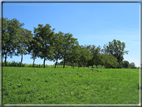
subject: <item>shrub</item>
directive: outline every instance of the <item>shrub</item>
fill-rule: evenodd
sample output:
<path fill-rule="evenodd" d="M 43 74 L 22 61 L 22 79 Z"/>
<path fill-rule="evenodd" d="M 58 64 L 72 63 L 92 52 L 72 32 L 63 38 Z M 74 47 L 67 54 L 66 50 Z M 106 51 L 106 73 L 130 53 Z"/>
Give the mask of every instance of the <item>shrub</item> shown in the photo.
<path fill-rule="evenodd" d="M 98 65 L 97 68 L 106 68 L 104 66 L 100 65 Z"/>
<path fill-rule="evenodd" d="M 101 56 L 101 60 L 102 64 L 106 67 L 104 68 L 117 68 L 118 67 L 118 63 L 116 58 L 114 56 L 106 54 L 102 54 Z"/>
<path fill-rule="evenodd" d="M 95 65 L 93 65 L 93 68 L 97 68 L 97 66 Z"/>

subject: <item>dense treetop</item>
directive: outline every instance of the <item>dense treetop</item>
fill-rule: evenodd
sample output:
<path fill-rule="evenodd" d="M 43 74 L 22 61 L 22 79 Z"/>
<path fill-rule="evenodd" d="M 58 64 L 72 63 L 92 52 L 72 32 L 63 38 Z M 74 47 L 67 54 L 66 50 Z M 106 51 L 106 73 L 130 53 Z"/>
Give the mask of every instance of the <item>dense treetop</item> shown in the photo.
<path fill-rule="evenodd" d="M 33 59 L 33 67 L 34 65 L 35 59 L 38 57 L 42 59 L 43 59 L 43 63 L 45 68 L 45 61 L 47 60 L 54 61 L 55 63 L 55 69 L 58 62 L 58 60 L 62 60 L 61 63 L 63 64 L 63 68 L 65 68 L 65 64 L 68 63 L 74 67 L 75 66 L 81 67 L 92 66 L 92 68 L 95 64 L 96 66 L 101 65 L 106 67 L 107 68 L 120 68 L 125 67 L 127 68 L 129 64 L 127 61 L 123 61 L 123 56 L 125 53 L 128 54 L 128 51 L 125 51 L 125 43 L 115 39 L 107 45 L 104 45 L 103 49 L 100 48 L 100 46 L 91 45 L 85 46 L 87 45 L 79 45 L 79 43 L 76 38 L 73 37 L 73 34 L 69 33 L 64 33 L 60 31 L 60 32 L 56 33 L 54 32 L 55 28 L 51 30 L 51 26 L 48 24 L 44 25 L 40 24 L 39 23 L 37 27 L 34 27 L 34 35 L 30 30 L 23 28 L 24 23 L 20 23 L 17 19 L 8 20 L 7 18 L 3 18 L 2 20 L 3 24 L 2 29 L 2 55 L 5 59 L 5 67 L 7 64 L 7 58 L 8 56 L 12 57 L 14 55 L 21 55 L 21 59 L 20 66 L 21 66 L 23 59 L 23 55 L 30 54 L 32 59 Z M 131 64 L 132 67 L 135 64 Z"/>

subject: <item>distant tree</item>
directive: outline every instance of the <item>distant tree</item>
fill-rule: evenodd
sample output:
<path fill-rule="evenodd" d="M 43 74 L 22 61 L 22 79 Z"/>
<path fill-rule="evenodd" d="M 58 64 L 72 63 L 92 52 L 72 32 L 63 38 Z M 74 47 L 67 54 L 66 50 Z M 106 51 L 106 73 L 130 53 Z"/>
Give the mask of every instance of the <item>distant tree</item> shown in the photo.
<path fill-rule="evenodd" d="M 62 59 L 62 58 L 63 44 L 62 46 L 63 42 L 63 34 L 60 30 L 60 32 L 55 34 L 54 37 L 54 45 L 53 43 L 54 49 L 53 54 L 54 58 L 53 56 L 53 61 L 55 61 L 55 69 L 57 64 L 58 64 L 58 60 L 61 59 Z"/>
<path fill-rule="evenodd" d="M 90 53 L 92 56 L 92 57 L 88 62 L 88 66 L 92 66 L 93 68 L 93 65 L 97 65 L 96 66 L 101 64 L 101 62 L 100 55 L 99 55 L 101 48 L 100 50 L 100 46 L 97 47 L 93 45 L 91 45 L 93 46 L 89 45 L 85 47 L 87 48 L 86 49 L 90 51 Z"/>
<path fill-rule="evenodd" d="M 34 28 L 34 35 L 37 40 L 38 40 L 38 44 L 40 48 L 39 49 L 39 57 L 42 59 L 44 59 L 43 63 L 44 65 L 44 69 L 45 67 L 45 60 L 49 59 L 47 60 L 52 60 L 53 58 L 53 53 L 54 49 L 53 42 L 54 33 L 54 29 L 51 30 L 51 26 L 48 24 L 47 23 L 44 27 L 42 24 L 38 24 L 38 27 L 36 28 Z"/>
<path fill-rule="evenodd" d="M 28 53 L 28 48 L 30 47 L 30 43 L 32 40 L 33 35 L 30 30 L 26 29 L 22 29 L 22 31 L 20 35 L 18 37 L 17 50 L 17 55 L 21 54 L 19 55 L 21 55 L 21 60 L 20 65 L 21 67 L 23 59 L 23 55 L 29 54 Z"/>
<path fill-rule="evenodd" d="M 125 43 L 123 42 L 118 41 L 120 40 L 116 40 L 114 39 L 111 43 L 110 41 L 108 45 L 104 45 L 104 50 L 103 50 L 105 54 L 112 55 L 116 58 L 117 58 L 117 60 L 119 64 L 119 68 L 123 67 L 122 66 L 123 56 L 126 52 L 127 55 L 128 53 L 129 52 L 124 50 L 125 46 Z"/>
<path fill-rule="evenodd" d="M 69 57 L 71 53 L 72 49 L 72 47 L 77 39 L 76 39 L 72 37 L 73 35 L 69 33 L 65 33 L 63 37 L 63 42 L 62 47 L 63 45 L 62 52 L 62 58 L 64 62 L 63 67 L 64 69 L 65 67 L 65 63 L 69 61 L 70 58 Z"/>
<path fill-rule="evenodd" d="M 56 64 L 58 65 L 63 65 L 64 64 L 64 60 L 63 60 L 59 63 Z M 67 62 L 66 60 L 66 65 L 71 66 L 71 62 Z"/>
<path fill-rule="evenodd" d="M 19 34 L 20 36 L 22 31 L 22 27 L 24 24 L 19 22 L 17 19 L 13 19 L 9 20 L 6 18 L 2 18 L 2 24 L 3 22 L 2 26 L 3 24 L 2 29 L 2 56 L 5 57 L 5 66 L 7 66 L 7 56 L 13 57 L 11 56 L 16 55 L 16 51 L 15 51 L 17 48 Z"/>
<path fill-rule="evenodd" d="M 105 68 L 116 68 L 118 65 L 117 59 L 112 55 L 105 54 L 101 54 L 101 62 L 103 66 L 104 64 Z"/>
<path fill-rule="evenodd" d="M 36 58 L 39 57 L 39 49 L 40 47 L 38 42 L 33 36 L 32 41 L 30 41 L 30 45 L 29 46 L 28 51 L 31 55 L 31 57 L 33 60 L 33 66 L 34 68 L 34 63 Z"/>
<path fill-rule="evenodd" d="M 69 63 L 70 61 L 74 69 L 75 62 L 76 63 L 78 63 L 81 56 L 80 47 L 78 42 L 75 38 L 73 41 L 75 41 L 73 43 L 75 44 L 71 45 L 71 49 L 70 54 L 68 59 Z"/>
<path fill-rule="evenodd" d="M 33 66 L 34 68 L 34 63 L 36 58 L 39 57 L 40 48 L 41 48 L 40 44 L 39 41 L 40 43 L 40 38 L 36 36 L 34 36 L 35 34 L 32 36 L 32 38 L 29 43 L 28 48 L 28 50 L 27 50 L 29 54 L 30 54 L 32 59 L 33 59 Z"/>
<path fill-rule="evenodd" d="M 129 62 L 127 61 L 123 61 L 122 66 L 124 68 L 129 68 Z"/>
<path fill-rule="evenodd" d="M 79 61 L 79 66 L 81 66 L 86 67 L 89 60 L 92 59 L 92 55 L 91 55 L 89 50 L 86 49 L 86 46 L 81 45 L 81 50 L 80 48 L 81 55 Z"/>
<path fill-rule="evenodd" d="M 129 65 L 130 68 L 136 68 L 135 65 L 134 61 L 133 63 L 132 61 Z"/>

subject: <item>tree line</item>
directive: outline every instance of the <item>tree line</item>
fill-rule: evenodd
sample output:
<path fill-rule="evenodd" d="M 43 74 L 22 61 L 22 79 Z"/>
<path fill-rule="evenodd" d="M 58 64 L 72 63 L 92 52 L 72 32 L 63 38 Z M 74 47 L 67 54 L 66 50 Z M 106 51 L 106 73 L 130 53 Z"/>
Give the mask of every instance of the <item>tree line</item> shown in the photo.
<path fill-rule="evenodd" d="M 61 63 L 63 64 L 63 68 L 65 68 L 66 63 L 71 63 L 69 64 L 73 66 L 83 67 L 96 65 L 102 65 L 106 67 L 107 68 L 121 68 L 125 66 L 123 65 L 127 65 L 125 61 L 123 61 L 123 56 L 124 54 L 128 54 L 128 51 L 125 51 L 125 43 L 115 39 L 111 42 L 108 43 L 103 46 L 102 50 L 100 46 L 90 45 L 79 45 L 79 43 L 76 37 L 75 39 L 71 33 L 64 33 L 60 31 L 57 33 L 54 32 L 56 28 L 52 29 L 51 30 L 51 26 L 48 24 L 44 25 L 40 24 L 39 23 L 37 27 L 34 27 L 34 31 L 33 32 L 27 29 L 23 28 L 24 23 L 20 23 L 16 18 L 9 20 L 6 18 L 2 18 L 2 56 L 5 60 L 5 66 L 7 66 L 7 56 L 11 57 L 14 55 L 18 56 L 20 55 L 21 56 L 21 60 L 20 65 L 21 66 L 23 59 L 23 55 L 30 54 L 32 59 L 33 59 L 33 66 L 34 68 L 34 63 L 37 57 L 43 59 L 44 69 L 45 67 L 45 61 L 47 60 L 54 61 L 55 63 L 55 69 L 58 62 L 58 60 L 62 60 Z"/>

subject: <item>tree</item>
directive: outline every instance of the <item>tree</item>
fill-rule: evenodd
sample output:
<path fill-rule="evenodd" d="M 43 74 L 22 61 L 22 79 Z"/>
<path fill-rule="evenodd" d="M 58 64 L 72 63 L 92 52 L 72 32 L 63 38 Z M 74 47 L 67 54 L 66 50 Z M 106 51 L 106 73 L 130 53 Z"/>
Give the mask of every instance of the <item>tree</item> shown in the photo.
<path fill-rule="evenodd" d="M 100 46 L 97 47 L 93 45 L 92 46 L 90 45 L 85 47 L 87 48 L 86 49 L 90 51 L 90 53 L 92 56 L 92 57 L 88 62 L 88 66 L 92 66 L 93 69 L 93 65 L 97 65 L 96 66 L 100 64 L 100 55 L 99 55 L 101 48 L 100 50 Z"/>
<path fill-rule="evenodd" d="M 63 67 L 64 69 L 65 67 L 65 63 L 69 61 L 70 58 L 69 57 L 71 53 L 72 49 L 72 47 L 77 39 L 76 39 L 71 36 L 73 35 L 69 33 L 65 33 L 63 37 L 63 42 L 62 47 L 63 45 L 62 52 L 62 58 L 64 62 Z"/>
<path fill-rule="evenodd" d="M 44 69 L 45 67 L 45 60 L 48 60 L 46 59 L 51 60 L 53 59 L 53 53 L 54 49 L 53 42 L 54 33 L 54 29 L 51 30 L 51 26 L 48 24 L 47 23 L 44 27 L 42 24 L 38 24 L 38 27 L 33 29 L 35 30 L 34 31 L 35 35 L 34 34 L 35 37 L 38 41 L 40 47 L 39 52 L 39 57 L 42 59 L 44 59 L 43 63 L 44 65 Z"/>
<path fill-rule="evenodd" d="M 104 50 L 103 50 L 105 54 L 112 55 L 116 58 L 117 58 L 117 60 L 119 64 L 119 68 L 123 67 L 122 66 L 123 56 L 126 52 L 127 55 L 128 53 L 129 52 L 124 50 L 125 46 L 125 43 L 123 42 L 118 41 L 120 40 L 115 40 L 115 39 L 111 42 L 109 42 L 109 45 L 104 45 Z"/>
<path fill-rule="evenodd" d="M 104 54 L 100 54 L 101 56 L 101 62 L 103 66 L 104 64 L 105 68 L 116 68 L 118 65 L 117 59 L 112 55 Z"/>
<path fill-rule="evenodd" d="M 127 61 L 123 61 L 122 66 L 124 68 L 129 68 L 129 62 Z"/>
<path fill-rule="evenodd" d="M 28 53 L 32 54 L 31 55 L 32 60 L 33 58 L 33 66 L 34 68 L 34 63 L 36 58 L 39 57 L 40 46 L 39 39 L 40 38 L 33 37 L 29 44 L 30 44 L 28 48 Z"/>
<path fill-rule="evenodd" d="M 33 35 L 30 30 L 26 29 L 22 29 L 22 31 L 20 35 L 18 37 L 17 50 L 17 55 L 21 54 L 19 55 L 21 55 L 21 60 L 20 67 L 22 64 L 23 58 L 23 54 L 24 55 L 28 54 L 28 49 L 30 46 L 30 42 L 32 41 L 32 37 Z"/>
<path fill-rule="evenodd" d="M 55 69 L 58 62 L 59 59 L 62 59 L 62 54 L 63 48 L 62 43 L 63 45 L 63 34 L 60 30 L 60 32 L 55 34 L 54 37 L 54 42 L 53 47 L 54 45 L 53 57 L 54 55 L 53 61 L 55 61 Z"/>
<path fill-rule="evenodd" d="M 135 65 L 135 64 L 136 63 L 132 62 L 129 64 L 130 68 L 136 68 Z"/>
<path fill-rule="evenodd" d="M 16 51 L 15 51 L 17 48 L 18 41 L 18 37 L 21 33 L 22 32 L 21 28 L 24 24 L 19 22 L 17 19 L 8 20 L 7 18 L 2 18 L 3 25 L 2 28 L 2 35 L 3 33 L 2 38 L 2 56 L 5 57 L 5 66 L 7 66 L 7 62 L 6 64 L 7 60 L 6 62 L 7 56 L 13 57 L 11 56 L 16 55 Z"/>
<path fill-rule="evenodd" d="M 81 45 L 80 51 L 81 55 L 79 61 L 79 66 L 81 66 L 86 67 L 89 60 L 93 58 L 92 57 L 89 50 L 87 50 L 85 46 Z"/>
<path fill-rule="evenodd" d="M 81 56 L 80 47 L 78 42 L 75 38 L 73 41 L 74 43 L 75 44 L 71 45 L 71 49 L 70 54 L 68 60 L 72 65 L 74 69 L 74 64 L 79 62 L 79 60 Z"/>

